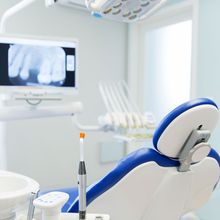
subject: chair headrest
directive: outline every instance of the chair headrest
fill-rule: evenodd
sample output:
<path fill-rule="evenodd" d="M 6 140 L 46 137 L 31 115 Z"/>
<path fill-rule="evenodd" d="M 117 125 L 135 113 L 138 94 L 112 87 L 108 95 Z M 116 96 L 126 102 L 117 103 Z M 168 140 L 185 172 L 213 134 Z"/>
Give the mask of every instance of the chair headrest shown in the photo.
<path fill-rule="evenodd" d="M 162 154 L 169 157 L 173 158 L 177 158 L 186 140 L 189 136 L 193 130 L 200 128 L 202 130 L 207 130 L 212 131 L 215 127 L 217 123 L 219 114 L 218 110 L 218 106 L 211 100 L 206 98 L 200 98 L 185 103 L 179 106 L 169 113 L 161 122 L 154 134 L 153 141 L 154 147 Z"/>

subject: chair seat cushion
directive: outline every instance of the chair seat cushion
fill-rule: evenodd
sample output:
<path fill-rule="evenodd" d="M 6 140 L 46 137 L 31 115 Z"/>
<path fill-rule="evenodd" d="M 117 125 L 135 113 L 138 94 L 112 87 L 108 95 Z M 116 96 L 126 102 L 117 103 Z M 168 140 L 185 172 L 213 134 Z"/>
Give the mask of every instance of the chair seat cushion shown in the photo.
<path fill-rule="evenodd" d="M 138 166 L 144 163 L 151 162 L 156 162 L 159 166 L 164 167 L 179 167 L 179 162 L 162 155 L 153 149 L 150 149 L 145 147 L 135 151 L 128 155 L 119 162 L 112 171 L 111 171 L 105 176 L 100 180 L 88 187 L 87 192 L 87 206 L 94 200 L 113 186 L 132 170 Z M 65 205 L 62 210 L 64 212 L 73 212 L 78 213 L 78 195 L 77 188 L 66 188 L 64 189 L 60 189 L 56 190 L 68 193 L 70 197 L 68 201 Z M 213 158 L 220 164 L 220 159 L 218 154 L 213 148 L 208 156 Z"/>

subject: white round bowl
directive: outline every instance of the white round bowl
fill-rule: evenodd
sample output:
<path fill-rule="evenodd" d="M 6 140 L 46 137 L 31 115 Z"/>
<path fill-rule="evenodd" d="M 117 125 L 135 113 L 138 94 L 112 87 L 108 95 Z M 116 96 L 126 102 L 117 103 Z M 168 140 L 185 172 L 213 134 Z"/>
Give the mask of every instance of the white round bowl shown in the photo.
<path fill-rule="evenodd" d="M 37 192 L 39 189 L 39 185 L 37 182 L 30 178 L 22 175 L 10 172 L 4 171 L 0 171 L 0 219 L 7 219 L 14 215 L 15 209 L 19 206 L 26 203 L 30 198 L 32 192 Z"/>

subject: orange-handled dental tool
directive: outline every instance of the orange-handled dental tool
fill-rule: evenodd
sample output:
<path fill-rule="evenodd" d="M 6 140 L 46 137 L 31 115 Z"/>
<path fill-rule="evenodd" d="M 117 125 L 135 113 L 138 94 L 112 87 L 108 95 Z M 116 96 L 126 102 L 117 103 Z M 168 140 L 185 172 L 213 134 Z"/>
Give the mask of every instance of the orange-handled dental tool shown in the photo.
<path fill-rule="evenodd" d="M 85 220 L 86 218 L 86 187 L 87 183 L 86 172 L 86 168 L 84 158 L 84 145 L 85 133 L 80 133 L 80 158 L 78 174 L 78 184 L 79 202 L 79 220 Z"/>

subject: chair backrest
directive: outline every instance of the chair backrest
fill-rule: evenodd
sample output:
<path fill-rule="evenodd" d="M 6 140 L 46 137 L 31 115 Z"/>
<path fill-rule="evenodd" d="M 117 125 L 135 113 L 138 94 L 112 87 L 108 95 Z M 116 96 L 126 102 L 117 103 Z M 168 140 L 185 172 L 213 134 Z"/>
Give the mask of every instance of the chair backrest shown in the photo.
<path fill-rule="evenodd" d="M 178 220 L 185 214 L 200 207 L 206 203 L 218 182 L 220 175 L 220 159 L 218 153 L 212 148 L 210 152 L 199 147 L 195 157 L 191 155 L 192 163 L 189 170 L 185 172 L 181 172 L 177 169 L 180 165 L 179 159 L 181 150 L 188 139 L 193 130 L 197 129 L 206 131 L 212 131 L 217 123 L 218 115 L 218 107 L 214 102 L 208 99 L 198 99 L 193 101 L 185 103 L 172 111 L 169 115 L 165 117 L 155 132 L 153 140 L 155 149 L 142 148 L 130 154 L 118 163 L 118 164 L 112 171 L 99 181 L 88 188 L 87 194 L 88 210 L 90 212 L 108 213 L 113 220 L 123 219 L 128 220 Z M 73 213 L 78 211 L 78 199 L 76 199 L 70 209 Z"/>

